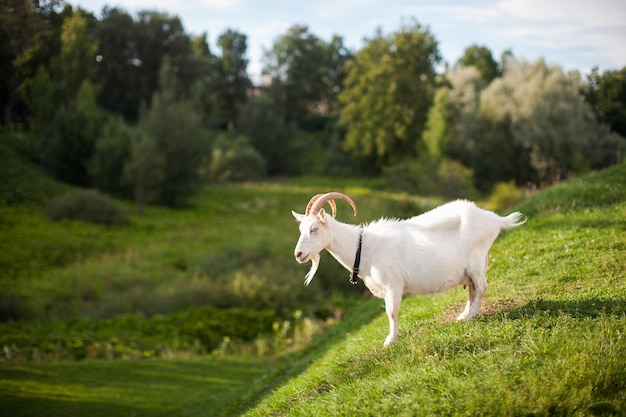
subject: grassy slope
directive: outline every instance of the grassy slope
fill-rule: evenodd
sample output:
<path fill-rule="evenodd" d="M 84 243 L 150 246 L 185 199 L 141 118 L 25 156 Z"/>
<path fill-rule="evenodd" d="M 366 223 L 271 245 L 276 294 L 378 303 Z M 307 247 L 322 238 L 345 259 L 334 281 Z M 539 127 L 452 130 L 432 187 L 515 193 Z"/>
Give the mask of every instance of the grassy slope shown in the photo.
<path fill-rule="evenodd" d="M 452 318 L 462 309 L 465 293 L 459 290 L 431 298 L 406 298 L 400 313 L 401 340 L 389 350 L 380 348 L 388 328 L 381 301 L 373 299 L 363 303 L 357 314 L 377 317 L 360 329 L 346 328 L 343 339 L 331 335 L 328 342 L 321 341 L 319 348 L 291 358 L 294 371 L 276 380 L 274 389 L 245 413 L 252 416 L 281 415 L 624 415 L 626 410 L 626 282 L 623 277 L 626 254 L 626 164 L 594 175 L 559 185 L 525 202 L 519 209 L 530 215 L 529 223 L 499 238 L 490 254 L 489 290 L 480 317 L 470 323 L 455 323 Z"/>
<path fill-rule="evenodd" d="M 205 358 L 127 362 L 94 361 L 9 365 L 0 366 L 0 406 L 14 415 L 165 415 L 249 414 L 254 415 L 429 414 L 589 414 L 624 413 L 626 369 L 624 340 L 626 292 L 623 281 L 626 175 L 624 166 L 547 191 L 521 207 L 531 218 L 528 224 L 500 238 L 491 252 L 490 287 L 481 318 L 469 323 L 453 323 L 451 318 L 462 309 L 464 294 L 459 290 L 435 297 L 406 299 L 401 312 L 402 339 L 391 350 L 380 349 L 387 329 L 382 300 L 367 300 L 306 349 L 274 363 L 261 360 Z M 114 230 L 82 225 L 50 225 L 32 208 L 2 208 L 0 230 L 4 237 L 21 236 L 23 245 L 37 253 L 37 244 L 68 246 L 58 250 L 62 260 L 34 259 L 29 273 L 19 278 L 51 290 L 49 279 L 67 286 L 62 301 L 91 281 L 98 285 L 82 292 L 104 305 L 107 297 L 123 297 L 130 292 L 166 297 L 175 289 L 204 294 L 212 288 L 199 278 L 184 286 L 194 268 L 209 260 L 237 258 L 259 248 L 269 255 L 289 253 L 298 234 L 284 207 L 298 209 L 317 188 L 295 184 L 215 188 L 200 196 L 198 210 L 182 211 L 179 216 L 162 209 L 152 209 L 145 218 L 136 218 L 129 229 Z M 347 186 L 340 188 L 358 198 L 360 213 L 355 222 L 366 221 L 387 213 L 403 216 L 431 203 Z M 306 271 L 280 264 L 282 274 L 302 277 Z M 17 244 L 3 239 L 2 250 L 10 250 Z M 103 285 L 110 275 L 117 280 L 108 287 Z M 42 291 L 45 303 L 56 298 Z M 63 258 L 80 249 L 75 257 Z M 268 274 L 272 265 L 262 265 Z M 100 255 L 102 244 L 108 253 Z"/>
<path fill-rule="evenodd" d="M 149 416 L 202 416 L 213 415 L 219 410 L 223 410 L 250 389 L 251 382 L 263 377 L 271 365 L 266 359 L 197 357 L 177 360 L 119 361 L 102 361 L 31 363 L 0 367 L 0 405 L 3 415 L 20 416 Z"/>

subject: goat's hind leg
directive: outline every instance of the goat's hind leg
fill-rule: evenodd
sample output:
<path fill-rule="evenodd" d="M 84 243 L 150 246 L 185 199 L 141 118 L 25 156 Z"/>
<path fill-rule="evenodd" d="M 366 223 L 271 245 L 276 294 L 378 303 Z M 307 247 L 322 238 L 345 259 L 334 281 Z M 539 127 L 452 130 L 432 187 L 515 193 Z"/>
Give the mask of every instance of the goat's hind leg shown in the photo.
<path fill-rule="evenodd" d="M 484 273 L 471 276 L 471 280 L 473 284 L 470 288 L 473 287 L 474 291 L 473 297 L 471 302 L 469 308 L 467 315 L 462 319 L 467 320 L 471 320 L 477 315 L 488 286 L 486 280 Z M 470 289 L 470 298 L 473 292 Z"/>
<path fill-rule="evenodd" d="M 469 283 L 466 285 L 470 288 L 468 288 L 468 299 L 465 308 L 461 314 L 455 320 L 459 321 L 467 319 L 469 313 L 471 308 L 471 306 L 474 300 L 476 292 L 474 284 L 471 278 L 472 277 L 468 277 Z"/>
<path fill-rule="evenodd" d="M 399 335 L 399 329 L 398 316 L 400 307 L 402 300 L 402 291 L 395 292 L 389 291 L 385 295 L 384 299 L 385 301 L 385 307 L 389 322 L 389 333 L 384 343 L 384 347 L 388 347 L 396 341 Z"/>

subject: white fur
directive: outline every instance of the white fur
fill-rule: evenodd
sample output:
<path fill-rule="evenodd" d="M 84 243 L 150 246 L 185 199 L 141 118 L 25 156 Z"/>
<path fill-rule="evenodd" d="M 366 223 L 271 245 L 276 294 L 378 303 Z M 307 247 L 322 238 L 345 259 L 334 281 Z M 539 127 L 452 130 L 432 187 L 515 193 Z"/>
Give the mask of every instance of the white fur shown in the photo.
<path fill-rule="evenodd" d="M 384 343 L 385 347 L 395 342 L 398 336 L 398 314 L 403 294 L 407 293 L 420 295 L 440 293 L 460 285 L 469 286 L 469 297 L 465 308 L 456 320 L 469 320 L 476 316 L 487 288 L 486 276 L 488 251 L 501 231 L 524 224 L 521 213 L 516 212 L 504 217 L 477 207 L 473 202 L 458 200 L 443 205 L 421 215 L 404 220 L 381 219 L 360 227 L 339 222 L 322 209 L 316 214 L 304 215 L 292 212 L 294 216 L 300 223 L 300 237 L 293 253 L 299 263 L 313 261 L 312 267 L 306 277 L 306 284 L 310 283 L 319 265 L 319 253 L 325 249 L 350 272 L 353 268 L 360 230 L 363 230 L 362 250 L 359 275 L 369 290 L 376 296 L 384 299 L 390 330 Z"/>

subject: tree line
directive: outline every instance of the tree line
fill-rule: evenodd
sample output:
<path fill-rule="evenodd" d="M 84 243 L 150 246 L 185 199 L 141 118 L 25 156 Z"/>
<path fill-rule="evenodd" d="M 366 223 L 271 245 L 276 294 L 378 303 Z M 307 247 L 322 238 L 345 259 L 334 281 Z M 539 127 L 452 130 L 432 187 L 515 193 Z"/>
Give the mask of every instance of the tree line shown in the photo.
<path fill-rule="evenodd" d="M 264 52 L 263 65 L 264 85 L 254 86 L 247 73 L 247 35 L 230 29 L 219 35 L 213 52 L 205 34 L 190 36 L 178 17 L 154 11 L 142 11 L 133 17 L 121 8 L 104 7 L 100 18 L 60 0 L 27 1 L 0 0 L 0 94 L 4 130 L 33 132 L 29 157 L 57 179 L 84 187 L 94 187 L 117 196 L 134 199 L 141 204 L 183 205 L 201 182 L 251 179 L 266 176 L 324 173 L 334 175 L 383 175 L 391 186 L 414 192 L 454 196 L 491 189 L 498 182 L 514 180 L 518 185 L 549 183 L 573 174 L 622 162 L 626 133 L 626 68 L 600 73 L 597 69 L 585 78 L 540 60 L 528 63 L 507 52 L 497 61 L 486 46 L 470 45 L 455 64 L 441 72 L 442 60 L 435 35 L 416 21 L 407 21 L 390 35 L 377 30 L 358 52 L 347 49 L 339 35 L 326 42 L 304 26 L 293 25 Z"/>

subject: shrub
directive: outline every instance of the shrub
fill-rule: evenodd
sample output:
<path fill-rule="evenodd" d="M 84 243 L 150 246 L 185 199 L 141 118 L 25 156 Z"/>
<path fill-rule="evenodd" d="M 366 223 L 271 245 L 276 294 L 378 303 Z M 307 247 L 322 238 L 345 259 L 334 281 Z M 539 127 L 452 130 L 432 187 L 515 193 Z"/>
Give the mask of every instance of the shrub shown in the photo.
<path fill-rule="evenodd" d="M 525 193 L 523 189 L 516 187 L 514 181 L 504 182 L 496 184 L 491 194 L 487 203 L 487 208 L 494 211 L 504 210 L 514 206 L 523 201 L 525 197 Z"/>
<path fill-rule="evenodd" d="M 217 140 L 214 146 L 210 163 L 205 174 L 209 180 L 218 182 L 239 181 L 254 179 L 265 176 L 266 170 L 266 162 L 262 155 L 250 145 L 248 139 L 243 136 L 238 136 L 222 135 Z"/>
<path fill-rule="evenodd" d="M 472 199 L 476 197 L 476 191 L 473 185 L 473 171 L 457 161 L 445 159 L 439 161 L 423 159 L 409 159 L 392 166 L 385 168 L 383 174 L 389 188 L 400 190 L 415 194 L 429 196 L 441 196 L 449 199 L 460 198 Z"/>
<path fill-rule="evenodd" d="M 45 213 L 48 218 L 55 221 L 66 219 L 71 220 L 79 220 L 99 224 L 114 225 L 127 223 L 129 219 L 125 210 L 117 203 L 113 199 L 94 190 L 76 190 L 62 195 L 50 202 L 45 209 Z"/>

